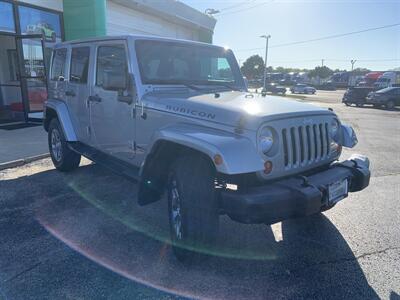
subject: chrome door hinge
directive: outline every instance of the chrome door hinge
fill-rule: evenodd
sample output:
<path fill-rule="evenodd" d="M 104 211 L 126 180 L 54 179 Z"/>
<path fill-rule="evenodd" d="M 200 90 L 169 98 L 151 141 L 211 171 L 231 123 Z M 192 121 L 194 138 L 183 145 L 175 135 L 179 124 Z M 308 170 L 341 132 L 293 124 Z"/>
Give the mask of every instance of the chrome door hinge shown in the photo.
<path fill-rule="evenodd" d="M 131 116 L 134 120 L 136 117 L 136 106 L 134 105 L 131 111 Z"/>

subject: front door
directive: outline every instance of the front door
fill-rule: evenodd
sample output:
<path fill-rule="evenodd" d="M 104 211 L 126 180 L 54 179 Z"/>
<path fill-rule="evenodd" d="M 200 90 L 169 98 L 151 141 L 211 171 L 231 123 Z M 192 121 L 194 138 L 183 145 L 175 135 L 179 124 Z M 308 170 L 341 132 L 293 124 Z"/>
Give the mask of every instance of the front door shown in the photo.
<path fill-rule="evenodd" d="M 47 99 L 47 88 L 46 71 L 43 39 L 41 35 L 25 35 L 16 37 L 19 63 L 21 86 L 22 95 L 26 119 L 42 119 L 44 103 Z"/>
<path fill-rule="evenodd" d="M 127 101 L 125 96 L 129 94 L 129 88 L 127 83 L 124 87 L 119 86 L 121 82 L 129 83 L 129 63 L 127 46 L 125 42 L 112 41 L 97 44 L 96 61 L 95 82 L 92 88 L 89 99 L 90 103 L 90 116 L 91 128 L 95 142 L 96 148 L 108 154 L 131 163 L 135 156 L 135 146 L 134 142 L 135 134 L 135 115 L 134 111 L 135 103 Z M 110 87 L 111 77 L 118 80 L 117 88 Z"/>

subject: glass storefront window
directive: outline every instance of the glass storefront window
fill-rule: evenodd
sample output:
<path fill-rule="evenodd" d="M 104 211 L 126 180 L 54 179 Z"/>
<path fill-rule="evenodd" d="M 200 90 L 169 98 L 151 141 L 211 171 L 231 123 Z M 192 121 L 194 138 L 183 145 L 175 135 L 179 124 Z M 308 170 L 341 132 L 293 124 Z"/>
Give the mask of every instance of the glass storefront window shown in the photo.
<path fill-rule="evenodd" d="M 60 17 L 58 14 L 53 13 L 33 8 L 20 5 L 18 8 L 19 12 L 20 24 L 21 30 L 21 34 L 43 34 L 44 38 L 47 43 L 51 43 L 60 42 L 62 38 L 61 32 Z"/>
<path fill-rule="evenodd" d="M 12 4 L 1 1 L 0 2 L 0 31 L 15 33 L 15 27 L 13 9 Z"/>

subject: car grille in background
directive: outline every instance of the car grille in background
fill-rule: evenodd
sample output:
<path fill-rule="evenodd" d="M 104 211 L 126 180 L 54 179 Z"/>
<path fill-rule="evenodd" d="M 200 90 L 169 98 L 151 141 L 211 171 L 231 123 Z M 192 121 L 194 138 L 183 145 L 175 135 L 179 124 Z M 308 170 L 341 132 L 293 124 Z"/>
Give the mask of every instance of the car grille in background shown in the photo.
<path fill-rule="evenodd" d="M 284 155 L 284 164 L 287 169 L 312 164 L 328 158 L 330 147 L 330 141 L 328 127 L 328 123 L 322 123 L 318 124 L 287 128 L 282 130 L 282 136 Z"/>

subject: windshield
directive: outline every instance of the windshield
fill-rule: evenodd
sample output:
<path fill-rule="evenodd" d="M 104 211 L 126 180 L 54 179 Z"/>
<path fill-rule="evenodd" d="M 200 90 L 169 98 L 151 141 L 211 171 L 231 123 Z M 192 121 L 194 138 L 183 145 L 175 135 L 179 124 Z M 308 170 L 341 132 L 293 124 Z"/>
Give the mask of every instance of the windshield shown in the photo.
<path fill-rule="evenodd" d="M 388 82 L 391 80 L 388 78 L 380 78 L 376 81 L 379 82 Z"/>
<path fill-rule="evenodd" d="M 232 52 L 223 48 L 204 46 L 196 44 L 188 44 L 175 42 L 140 40 L 136 42 L 136 49 L 139 67 L 143 84 L 193 84 L 226 86 L 227 84 L 233 87 L 244 88 L 243 80 L 238 66 Z"/>
<path fill-rule="evenodd" d="M 389 91 L 396 89 L 392 87 L 388 87 L 383 89 L 382 89 L 376 92 L 378 93 L 382 93 L 391 92 Z"/>

